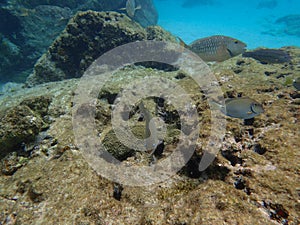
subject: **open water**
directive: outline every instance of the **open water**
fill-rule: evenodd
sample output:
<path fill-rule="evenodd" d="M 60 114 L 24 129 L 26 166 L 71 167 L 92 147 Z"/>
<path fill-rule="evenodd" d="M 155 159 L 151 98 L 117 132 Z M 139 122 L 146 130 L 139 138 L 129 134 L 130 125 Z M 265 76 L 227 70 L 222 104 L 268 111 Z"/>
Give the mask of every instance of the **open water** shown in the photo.
<path fill-rule="evenodd" d="M 185 42 L 189 43 L 199 38 L 217 34 L 225 35 L 234 37 L 246 43 L 249 49 L 260 47 L 277 48 L 284 46 L 300 46 L 300 0 L 206 0 L 154 0 L 156 6 L 159 14 L 159 25 L 176 35 L 182 38 Z M 288 16 L 287 18 L 281 18 Z"/>

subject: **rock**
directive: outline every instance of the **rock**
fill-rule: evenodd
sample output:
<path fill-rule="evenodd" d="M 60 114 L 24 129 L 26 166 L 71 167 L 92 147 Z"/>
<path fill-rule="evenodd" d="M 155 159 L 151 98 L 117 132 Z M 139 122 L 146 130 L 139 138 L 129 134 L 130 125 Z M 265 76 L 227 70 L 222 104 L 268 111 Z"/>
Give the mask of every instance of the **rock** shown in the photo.
<path fill-rule="evenodd" d="M 146 33 L 143 28 L 123 14 L 112 12 L 100 12 L 88 11 L 86 12 L 79 12 L 72 18 L 63 32 L 54 42 L 50 47 L 48 51 L 35 65 L 33 74 L 28 78 L 27 83 L 29 86 L 36 84 L 45 82 L 65 79 L 69 78 L 80 77 L 93 61 L 104 53 L 118 46 L 134 41 L 146 39 Z"/>
<path fill-rule="evenodd" d="M 17 64 L 21 64 L 22 62 L 22 55 L 18 46 L 5 37 L 0 33 L 0 82 L 3 83 L 9 80 L 14 74 L 10 71 L 15 70 L 15 65 Z"/>
<path fill-rule="evenodd" d="M 0 81 L 7 82 L 7 81 L 24 82 L 28 76 L 32 72 L 32 68 L 39 57 L 46 52 L 48 47 L 63 30 L 70 18 L 80 11 L 92 10 L 99 11 L 117 11 L 124 14 L 127 12 L 119 9 L 126 7 L 126 0 L 118 0 L 112 1 L 108 0 L 94 1 L 95 0 L 63 1 L 55 0 L 50 2 L 46 0 L 23 1 L 13 0 L 12 1 L 4 2 L 0 6 L 0 65 Z M 136 3 L 141 5 L 141 9 L 136 12 L 134 18 L 130 18 L 145 27 L 157 24 L 158 16 L 152 0 L 141 0 Z M 10 47 L 15 46 L 19 53 L 17 54 L 12 54 Z M 5 41 L 1 41 L 1 36 L 5 37 Z"/>
<path fill-rule="evenodd" d="M 1 19 L 0 26 L 0 35 L 3 34 L 2 43 L 0 48 L 4 48 L 6 45 L 6 51 L 1 50 L 1 56 L 3 54 L 8 60 L 2 62 L 0 73 L 1 75 L 3 72 L 2 81 L 13 81 L 24 82 L 32 69 L 33 66 L 37 59 L 46 51 L 49 46 L 64 28 L 70 18 L 73 14 L 69 8 L 63 8 L 58 6 L 44 5 L 40 5 L 31 9 L 18 6 L 14 7 L 8 7 L 0 9 L 0 13 L 5 16 L 5 20 L 0 18 Z M 14 51 L 11 49 L 17 49 Z"/>
<path fill-rule="evenodd" d="M 229 162 L 230 160 L 231 165 L 234 166 L 237 164 L 238 164 L 242 165 L 243 161 L 242 158 L 239 157 L 235 155 L 235 151 L 231 149 L 228 150 L 222 151 L 221 152 L 222 156 L 228 160 Z"/>
<path fill-rule="evenodd" d="M 289 212 L 284 208 L 282 204 L 274 203 L 268 200 L 263 200 L 262 203 L 263 208 L 266 210 L 270 218 L 270 219 L 275 220 L 279 221 L 277 222 L 282 222 L 282 224 L 288 224 L 287 218 L 289 217 Z"/>
<path fill-rule="evenodd" d="M 176 37 L 169 32 L 163 29 L 162 27 L 158 26 L 150 26 L 146 28 L 147 36 L 147 40 L 163 41 L 167 41 L 175 43 L 177 42 Z"/>
<path fill-rule="evenodd" d="M 236 179 L 234 183 L 234 187 L 237 189 L 241 190 L 245 188 L 246 187 L 246 183 L 242 176 L 237 178 Z"/>
<path fill-rule="evenodd" d="M 253 147 L 253 151 L 261 155 L 265 154 L 267 150 L 265 147 L 264 147 L 259 143 L 255 144 Z"/>
<path fill-rule="evenodd" d="M 32 98 L 28 98 L 22 101 L 20 105 L 28 106 L 31 110 L 38 114 L 42 117 L 47 115 L 48 111 L 48 108 L 51 102 L 51 97 L 49 96 L 37 96 L 39 97 Z"/>
<path fill-rule="evenodd" d="M 21 89 L 22 89 L 23 85 L 23 84 L 11 82 L 9 82 L 5 83 L 1 88 L 0 86 L 0 95 L 3 95 L 9 93 L 13 93 Z"/>
<path fill-rule="evenodd" d="M 1 167 L 1 172 L 5 175 L 12 175 L 20 168 L 25 165 L 26 165 L 29 160 L 29 159 L 18 155 L 16 152 L 10 152 L 5 158 L 1 160 L 0 169 Z"/>
<path fill-rule="evenodd" d="M 170 33 L 157 26 L 148 27 L 146 30 L 126 16 L 126 15 L 114 12 L 102 12 L 89 11 L 78 13 L 71 19 L 63 33 L 53 42 L 48 51 L 39 59 L 34 68 L 34 72 L 28 78 L 26 82 L 28 86 L 32 86 L 36 84 L 47 82 L 81 77 L 90 64 L 101 55 L 110 50 L 118 46 L 128 43 L 140 40 L 151 40 L 176 42 L 176 38 Z M 153 67 L 161 67 L 154 64 Z"/>
<path fill-rule="evenodd" d="M 195 153 L 183 169 L 160 183 L 138 187 L 130 186 L 102 175 L 101 168 L 97 173 L 85 159 L 81 146 L 76 146 L 72 126 L 72 106 L 78 104 L 73 99 L 79 79 L 73 79 L 48 83 L 18 90 L 0 96 L 0 111 L 12 114 L 16 111 L 16 107 L 24 107 L 32 114 L 46 114 L 54 119 L 49 121 L 50 130 L 44 131 L 47 138 L 39 133 L 40 140 L 28 158 L 11 149 L 1 161 L 0 187 L 0 220 L 6 223 L 31 224 L 68 224 L 71 217 L 74 224 L 263 224 L 299 224 L 299 150 L 299 106 L 294 103 L 295 99 L 289 94 L 295 91 L 293 86 L 284 84 L 286 78 L 275 78 L 282 73 L 292 73 L 288 76 L 294 80 L 298 75 L 300 70 L 299 65 L 300 48 L 288 48 L 295 53 L 290 66 L 262 65 L 254 60 L 240 57 L 217 64 L 211 65 L 212 72 L 222 86 L 225 96 L 250 96 L 264 105 L 265 113 L 255 118 L 254 123 L 246 125 L 240 119 L 226 118 L 226 133 L 213 163 L 202 173 L 198 169 L 202 154 L 209 142 L 208 138 L 216 133 L 211 126 L 211 110 L 207 102 L 207 93 L 200 90 L 195 81 L 188 77 L 188 73 L 173 71 L 169 72 L 137 66 L 127 66 L 115 73 L 99 92 L 97 101 L 92 101 L 95 108 L 95 121 L 97 138 L 103 141 L 110 152 L 122 160 L 121 164 L 133 168 L 145 166 L 162 174 L 158 165 L 170 156 L 178 146 L 181 126 L 181 119 L 172 103 L 159 97 L 149 97 L 143 100 L 149 111 L 166 122 L 167 128 L 163 152 L 153 161 L 147 152 L 133 151 L 120 144 L 113 133 L 111 121 L 111 112 L 115 109 L 116 101 L 122 99 L 122 90 L 137 79 L 142 79 L 146 84 L 151 76 L 168 78 L 185 89 L 196 105 L 200 124 Z M 140 139 L 145 132 L 145 124 L 135 102 L 130 111 L 129 125 L 134 135 Z M 12 122 L 7 116 L 1 123 L 2 131 L 13 129 L 17 121 Z M 159 85 L 145 86 L 154 92 L 168 86 Z M 232 71 L 238 65 L 243 69 L 238 75 Z M 124 173 L 118 171 L 111 175 L 123 177 Z M 264 71 L 277 71 L 276 74 L 265 75 Z M 50 104 L 47 111 L 47 96 L 51 96 Z M 233 167 L 227 159 L 237 164 Z M 152 176 L 142 175 L 151 180 Z M 14 149 L 23 147 L 22 143 Z M 102 170 L 111 169 L 110 165 Z M 25 119 L 19 115 L 18 120 Z"/>
<path fill-rule="evenodd" d="M 23 142 L 28 143 L 34 141 L 35 137 L 39 132 L 43 124 L 43 122 L 39 115 L 33 112 L 28 106 L 24 105 L 20 105 L 7 111 L 0 121 L 0 138 L 1 136 L 0 143 L 1 148 L 0 155 L 0 159 L 8 153 L 18 150 Z"/>
<path fill-rule="evenodd" d="M 20 32 L 20 34 L 24 40 L 22 47 L 25 56 L 32 59 L 30 62 L 35 62 L 47 49 L 55 39 L 62 31 L 65 27 L 69 20 L 73 15 L 73 13 L 70 8 L 63 7 L 52 5 L 39 5 L 32 9 L 27 11 L 28 15 L 21 17 L 21 23 L 22 29 Z M 29 66 L 33 67 L 32 63 Z"/>
<path fill-rule="evenodd" d="M 103 144 L 106 150 L 107 151 L 112 154 L 113 157 L 121 161 L 126 159 L 127 158 L 134 155 L 135 150 L 129 148 L 121 143 L 116 136 L 116 135 L 113 130 L 110 130 L 105 136 L 103 140 Z"/>

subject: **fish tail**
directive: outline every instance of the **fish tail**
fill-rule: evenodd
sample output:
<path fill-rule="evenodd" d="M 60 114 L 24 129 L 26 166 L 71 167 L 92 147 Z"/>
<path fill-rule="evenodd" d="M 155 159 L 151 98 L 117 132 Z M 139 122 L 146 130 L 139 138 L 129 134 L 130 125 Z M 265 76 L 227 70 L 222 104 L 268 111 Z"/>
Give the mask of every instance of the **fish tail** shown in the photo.
<path fill-rule="evenodd" d="M 177 36 L 176 38 L 177 38 L 180 46 L 185 48 L 189 48 L 189 47 L 181 38 Z"/>
<path fill-rule="evenodd" d="M 209 100 L 209 105 L 211 109 L 212 110 L 218 110 L 222 109 L 222 104 L 218 102 L 215 100 L 211 100 L 210 102 Z"/>

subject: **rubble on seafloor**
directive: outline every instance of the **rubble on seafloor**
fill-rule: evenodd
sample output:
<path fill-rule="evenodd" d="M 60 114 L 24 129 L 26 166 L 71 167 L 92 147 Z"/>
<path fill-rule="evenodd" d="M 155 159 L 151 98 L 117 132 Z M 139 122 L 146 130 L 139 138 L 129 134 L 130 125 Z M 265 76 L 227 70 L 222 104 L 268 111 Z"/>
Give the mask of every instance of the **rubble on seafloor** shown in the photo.
<path fill-rule="evenodd" d="M 115 183 L 96 173 L 85 160 L 80 149 L 75 144 L 72 123 L 72 112 L 73 100 L 79 79 L 72 79 L 42 84 L 29 88 L 20 88 L 1 94 L 0 113 L 1 150 L 0 201 L 0 222 L 6 224 L 201 224 L 300 224 L 300 191 L 299 172 L 300 147 L 299 136 L 300 96 L 290 82 L 300 74 L 300 49 L 292 47 L 283 48 L 291 54 L 292 62 L 285 64 L 262 64 L 253 59 L 239 56 L 210 66 L 221 87 L 225 97 L 249 96 L 264 105 L 265 112 L 245 124 L 243 120 L 227 117 L 226 133 L 220 151 L 211 165 L 203 172 L 198 172 L 198 164 L 202 155 L 202 149 L 210 132 L 210 109 L 205 99 L 205 95 L 188 75 L 184 75 L 182 71 L 165 71 L 139 66 L 131 66 L 119 71 L 101 90 L 96 104 L 95 121 L 101 139 L 110 153 L 127 165 L 143 166 L 154 162 L 146 152 L 138 152 L 124 146 L 116 138 L 110 123 L 112 104 L 124 85 L 139 77 L 165 77 L 174 81 L 187 91 L 195 103 L 199 115 L 200 131 L 195 153 L 190 160 L 179 172 L 163 182 L 149 186 L 133 187 Z M 153 107 L 159 103 L 153 98 L 148 98 L 145 103 L 151 112 L 167 121 L 167 131 L 163 151 L 155 158 L 158 162 L 169 156 L 178 143 L 180 131 L 180 119 L 174 108 L 167 104 L 161 104 L 160 115 Z M 142 137 L 145 125 L 136 107 L 132 113 L 132 130 L 135 135 Z"/>

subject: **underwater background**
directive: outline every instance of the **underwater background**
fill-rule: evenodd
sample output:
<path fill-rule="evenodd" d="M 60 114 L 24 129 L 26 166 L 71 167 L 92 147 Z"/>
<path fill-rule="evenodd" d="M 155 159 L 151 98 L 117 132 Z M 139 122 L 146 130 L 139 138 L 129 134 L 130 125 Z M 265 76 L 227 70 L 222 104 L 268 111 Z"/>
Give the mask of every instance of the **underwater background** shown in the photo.
<path fill-rule="evenodd" d="M 300 225 L 300 59 L 300 0 L 173 0 L 0 0 L 0 224 L 63 224 L 78 225 L 107 224 L 154 225 L 158 224 L 183 225 L 211 224 L 216 225 L 246 224 L 261 225 Z M 213 159 L 205 170 L 198 169 L 206 155 Z M 127 62 L 114 72 L 105 70 L 123 60 Z M 104 67 L 92 63 L 103 56 L 106 61 Z M 135 63 L 130 61 L 146 55 L 147 61 Z M 219 88 L 220 95 L 210 99 L 215 87 Z M 103 76 L 87 77 L 105 68 Z M 128 123 L 121 136 L 117 128 L 124 128 L 124 121 Z M 135 148 L 136 138 L 145 149 Z M 193 151 L 189 158 L 185 153 L 192 147 Z M 99 150 L 100 142 L 107 151 Z M 184 161 L 184 165 L 178 166 L 177 161 Z M 170 66 L 171 62 L 182 63 Z M 108 162 L 117 166 L 115 170 Z M 214 119 L 224 119 L 219 123 Z"/>
<path fill-rule="evenodd" d="M 285 46 L 300 46 L 300 1 L 296 0 L 254 0 L 250 1 L 244 0 L 234 0 L 230 1 L 222 0 L 178 0 L 174 1 L 162 0 L 154 0 L 156 6 L 159 13 L 159 19 L 158 24 L 180 37 L 185 41 L 189 43 L 199 38 L 219 34 L 232 36 L 247 43 L 249 49 L 261 47 L 278 48 Z"/>

